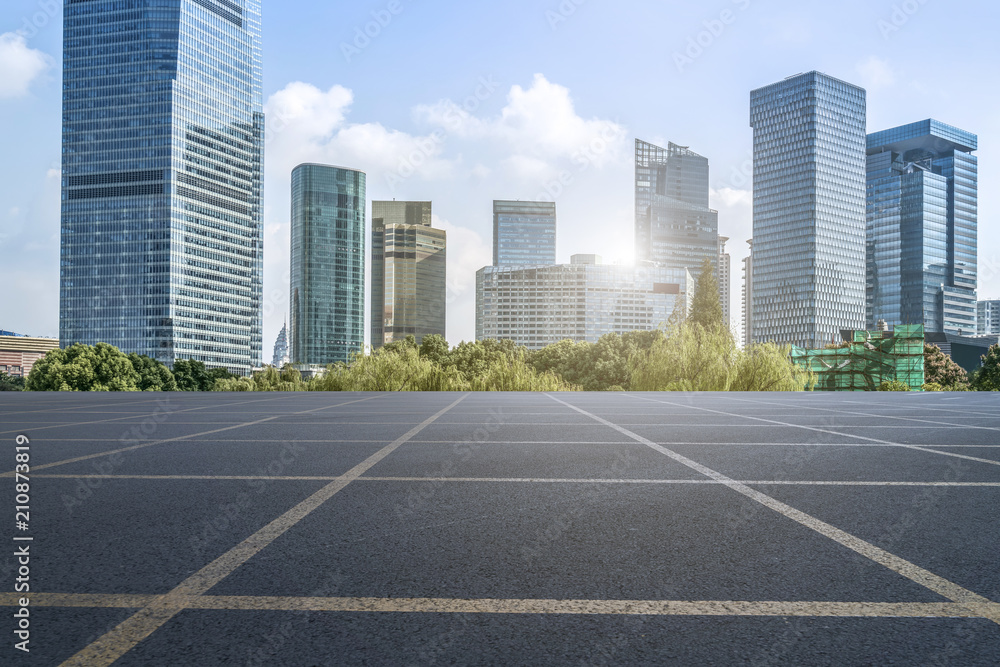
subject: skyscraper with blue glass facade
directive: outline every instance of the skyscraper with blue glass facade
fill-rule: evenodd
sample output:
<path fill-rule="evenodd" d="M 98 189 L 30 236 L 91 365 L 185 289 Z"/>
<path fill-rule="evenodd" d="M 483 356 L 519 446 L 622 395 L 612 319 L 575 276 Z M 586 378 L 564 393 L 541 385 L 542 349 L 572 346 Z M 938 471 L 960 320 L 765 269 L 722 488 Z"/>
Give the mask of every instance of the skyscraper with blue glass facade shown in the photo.
<path fill-rule="evenodd" d="M 353 354 L 364 348 L 366 175 L 362 172 L 345 168 L 314 164 L 302 164 L 292 172 L 290 297 L 291 301 L 290 334 L 290 361 L 304 371 L 318 370 L 336 362 L 349 362 Z"/>
<path fill-rule="evenodd" d="M 754 199 L 751 327 L 753 342 L 771 341 L 818 348 L 839 338 L 840 329 L 862 329 L 865 321 L 865 212 L 866 90 L 815 71 L 751 91 L 751 125 L 754 131 Z"/>
<path fill-rule="evenodd" d="M 972 335 L 976 333 L 977 305 L 977 157 L 971 153 L 979 147 L 977 135 L 930 119 L 868 135 L 867 174 L 867 319 L 870 326 L 883 319 L 887 324 L 923 324 L 927 331 Z"/>
<path fill-rule="evenodd" d="M 64 13 L 64 64 L 60 344 L 109 342 L 128 352 L 143 353 L 171 365 L 177 359 L 193 359 L 244 374 L 260 364 L 262 348 L 262 157 L 264 124 L 261 77 L 261 17 L 259 0 L 123 0 L 119 2 L 78 1 L 66 3 Z"/>
<path fill-rule="evenodd" d="M 716 265 L 719 257 L 718 212 L 709 208 L 709 160 L 685 147 L 670 142 L 666 149 L 636 138 L 635 145 L 635 256 L 637 262 L 649 261 L 669 268 L 686 269 L 696 274 L 707 256 Z"/>
<path fill-rule="evenodd" d="M 554 202 L 534 201 L 513 201 L 495 200 L 493 205 L 494 221 L 493 266 L 542 266 L 556 264 L 556 206 Z"/>

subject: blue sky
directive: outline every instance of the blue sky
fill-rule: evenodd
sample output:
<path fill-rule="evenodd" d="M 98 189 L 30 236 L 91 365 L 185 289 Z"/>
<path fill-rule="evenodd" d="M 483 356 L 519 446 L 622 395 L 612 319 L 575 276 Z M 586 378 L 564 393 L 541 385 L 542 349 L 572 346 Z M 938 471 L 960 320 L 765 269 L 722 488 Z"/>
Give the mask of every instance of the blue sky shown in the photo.
<path fill-rule="evenodd" d="M 740 261 L 751 233 L 749 90 L 813 68 L 868 88 L 869 132 L 932 117 L 980 135 L 980 297 L 1000 296 L 1000 233 L 997 229 L 1000 120 L 996 3 L 958 0 L 850 0 L 835 2 L 716 0 L 707 2 L 600 0 L 512 0 L 502 3 L 393 1 L 335 2 L 264 0 L 264 80 L 269 129 L 266 151 L 265 220 L 265 361 L 287 310 L 289 176 L 294 165 L 311 160 L 366 170 L 369 199 L 432 199 L 438 225 L 449 229 L 449 338 L 452 343 L 474 338 L 474 272 L 491 260 L 491 200 L 554 195 L 559 210 L 558 259 L 584 251 L 627 262 L 632 254 L 632 139 L 685 144 L 711 160 L 713 207 L 720 210 L 720 233 L 731 237 L 734 320 L 739 314 Z M 58 285 L 61 5 L 57 0 L 4 0 L 0 14 L 0 328 L 41 335 L 58 335 Z"/>

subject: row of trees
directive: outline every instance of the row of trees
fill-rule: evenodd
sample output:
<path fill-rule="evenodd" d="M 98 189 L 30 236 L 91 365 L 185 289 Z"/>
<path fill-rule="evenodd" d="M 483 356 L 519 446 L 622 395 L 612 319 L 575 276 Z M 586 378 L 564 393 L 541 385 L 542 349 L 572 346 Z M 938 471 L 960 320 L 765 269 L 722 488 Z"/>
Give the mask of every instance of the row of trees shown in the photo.
<path fill-rule="evenodd" d="M 562 391 L 801 391 L 813 387 L 815 376 L 790 362 L 789 347 L 763 343 L 740 349 L 724 322 L 713 264 L 705 260 L 689 305 L 681 302 L 663 330 L 608 334 L 593 343 L 566 340 L 533 352 L 510 341 L 489 340 L 463 343 L 452 349 L 442 336 L 426 336 L 419 345 L 413 336 L 366 354 L 357 354 L 351 363 L 331 365 L 325 373 L 305 381 L 296 369 L 267 367 L 248 378 L 235 377 L 224 369 L 207 369 L 200 361 L 176 361 L 173 370 L 148 357 L 124 353 L 109 344 L 79 345 L 49 353 L 35 365 L 24 387 L 32 391 Z M 994 346 L 984 359 L 985 365 L 971 378 L 936 346 L 925 346 L 926 390 L 1000 390 L 1000 346 Z M 14 380 L 0 375 L 0 387 L 20 388 Z M 887 383 L 882 390 L 904 390 L 905 386 Z"/>
<path fill-rule="evenodd" d="M 595 343 L 565 340 L 533 352 L 507 341 L 486 340 L 450 347 L 442 336 L 426 336 L 419 346 L 413 336 L 356 358 L 351 363 L 334 365 L 323 375 L 305 382 L 294 369 L 267 369 L 245 378 L 216 382 L 218 391 L 287 391 L 291 390 L 350 391 L 625 391 L 800 391 L 811 386 L 812 376 L 791 363 L 788 348 L 767 343 L 740 350 L 723 320 L 714 266 L 706 259 L 696 284 L 690 307 L 681 302 L 664 330 L 605 335 Z"/>
<path fill-rule="evenodd" d="M 1000 391 L 1000 345 L 993 345 L 983 357 L 981 367 L 970 376 L 964 369 L 941 351 L 939 347 L 932 345 L 925 345 L 925 391 Z"/>
<path fill-rule="evenodd" d="M 175 362 L 173 371 L 152 358 L 134 353 L 125 354 L 111 344 L 99 343 L 94 346 L 76 344 L 68 348 L 53 350 L 35 364 L 24 385 L 27 391 L 211 391 L 217 381 L 236 377 L 224 369 L 207 369 L 202 362 L 185 360 Z"/>

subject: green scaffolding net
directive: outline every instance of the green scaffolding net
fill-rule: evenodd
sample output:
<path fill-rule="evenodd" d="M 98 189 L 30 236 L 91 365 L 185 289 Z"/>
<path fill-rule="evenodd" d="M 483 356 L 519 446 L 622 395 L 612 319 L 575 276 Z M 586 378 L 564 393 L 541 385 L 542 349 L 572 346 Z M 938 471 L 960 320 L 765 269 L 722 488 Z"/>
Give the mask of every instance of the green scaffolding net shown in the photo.
<path fill-rule="evenodd" d="M 893 331 L 852 331 L 852 341 L 836 349 L 808 350 L 792 346 L 791 360 L 798 365 L 813 372 L 817 379 L 815 391 L 876 391 L 884 381 L 899 381 L 909 386 L 912 391 L 922 391 L 924 383 L 924 343 L 925 337 L 923 325 L 896 325 Z"/>

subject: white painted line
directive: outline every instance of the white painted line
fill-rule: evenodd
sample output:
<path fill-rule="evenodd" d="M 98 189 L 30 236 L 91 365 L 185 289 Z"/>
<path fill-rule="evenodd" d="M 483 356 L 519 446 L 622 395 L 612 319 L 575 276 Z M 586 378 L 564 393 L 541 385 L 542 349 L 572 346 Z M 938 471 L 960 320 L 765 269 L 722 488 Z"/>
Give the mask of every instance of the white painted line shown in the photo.
<path fill-rule="evenodd" d="M 993 605 L 992 601 L 912 563 L 775 499 L 750 487 L 655 443 L 611 422 L 601 418 L 558 398 L 548 393 L 550 398 L 615 430 L 725 485 L 731 489 L 864 556 L 956 603 L 967 604 Z M 1000 614 L 995 614 L 990 619 L 1000 625 Z"/>
<path fill-rule="evenodd" d="M 184 610 L 296 611 L 374 613 L 586 615 L 818 617 L 893 618 L 988 618 L 998 613 L 998 604 L 833 602 L 827 601 L 714 601 L 498 599 L 296 597 L 288 596 L 209 596 L 172 597 L 173 609 L 177 612 Z M 70 594 L 35 593 L 31 596 L 33 606 L 59 608 L 132 609 L 148 607 L 156 602 L 156 595 Z M 0 607 L 18 607 L 18 596 L 12 593 L 0 593 Z"/>
<path fill-rule="evenodd" d="M 130 617 L 64 662 L 66 666 L 110 665 L 159 628 L 184 608 L 183 604 L 178 608 L 178 602 L 201 596 L 335 495 L 464 399 L 464 394 L 451 404 L 430 417 L 338 479 L 330 483 L 189 577 L 167 594 L 156 598 L 136 614 Z"/>
<path fill-rule="evenodd" d="M 993 465 L 1000 466 L 1000 461 L 985 459 L 954 453 L 931 449 L 924 446 L 905 444 L 835 431 L 759 417 L 746 416 L 746 418 L 781 426 L 800 429 L 821 433 L 840 436 L 875 443 L 931 453 Z M 729 416 L 740 416 L 733 413 L 692 405 L 688 408 Z M 667 402 L 636 395 L 632 397 L 642 400 L 669 405 L 681 405 L 676 403 Z M 747 399 L 733 399 L 752 402 Z"/>
<path fill-rule="evenodd" d="M 356 482 L 457 483 L 528 483 L 551 484 L 602 484 L 645 485 L 718 485 L 723 483 L 712 479 L 639 479 L 549 478 L 471 477 L 430 477 L 412 476 L 402 477 L 380 476 L 356 478 Z M 55 479 L 74 480 L 78 479 L 172 481 L 180 480 L 201 481 L 268 481 L 272 482 L 289 481 L 338 481 L 344 476 L 270 476 L 248 475 L 138 475 L 120 474 L 106 475 L 74 474 L 40 474 L 33 476 L 37 479 Z M 916 487 L 983 488 L 1000 488 L 1000 482 L 876 481 L 832 480 L 828 481 L 808 480 L 737 480 L 740 484 L 753 485 L 829 486 Z"/>
<path fill-rule="evenodd" d="M 85 455 L 52 463 L 33 466 L 33 470 L 43 470 L 101 457 L 143 449 L 158 445 L 186 440 L 204 435 L 225 432 L 257 425 L 272 421 L 277 417 L 270 417 L 258 420 L 203 432 L 190 434 L 138 444 L 132 446 Z M 379 396 L 372 396 L 367 398 L 301 411 L 299 414 L 303 415 L 362 402 L 373 400 Z M 15 476 L 15 471 L 0 474 L 0 478 Z"/>

